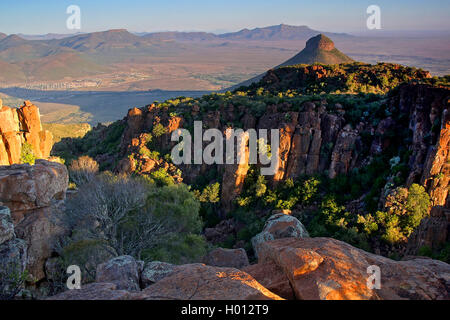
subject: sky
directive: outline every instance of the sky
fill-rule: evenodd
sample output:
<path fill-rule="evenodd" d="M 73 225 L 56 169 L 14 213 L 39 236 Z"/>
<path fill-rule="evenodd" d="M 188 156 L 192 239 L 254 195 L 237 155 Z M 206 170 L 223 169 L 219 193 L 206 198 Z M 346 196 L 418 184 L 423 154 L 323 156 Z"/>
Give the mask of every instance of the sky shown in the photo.
<path fill-rule="evenodd" d="M 136 32 L 175 31 L 207 31 L 219 33 L 228 31 L 282 24 L 306 25 L 316 30 L 334 32 L 367 32 L 366 22 L 368 15 L 366 11 L 369 5 L 378 5 L 381 10 L 381 28 L 386 31 L 424 31 L 431 30 L 450 31 L 450 0 L 373 0 L 369 1 L 363 0 L 231 0 L 224 1 L 212 0 L 81 0 L 0 0 L 0 31 L 7 34 L 20 33 L 26 34 L 71 33 L 76 31 L 66 29 L 66 21 L 69 16 L 66 12 L 68 5 L 78 5 L 81 10 L 81 29 L 76 32 L 90 32 L 121 28 Z"/>

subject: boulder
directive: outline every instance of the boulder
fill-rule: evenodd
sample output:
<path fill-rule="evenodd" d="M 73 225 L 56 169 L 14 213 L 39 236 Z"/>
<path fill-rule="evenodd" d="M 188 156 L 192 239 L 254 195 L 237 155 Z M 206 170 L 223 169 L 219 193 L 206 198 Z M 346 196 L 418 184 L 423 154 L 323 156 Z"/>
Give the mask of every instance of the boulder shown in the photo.
<path fill-rule="evenodd" d="M 141 283 L 144 289 L 145 288 L 159 281 L 173 273 L 173 272 L 176 267 L 176 265 L 171 264 L 157 261 L 153 261 L 146 264 L 142 272 L 141 277 Z"/>
<path fill-rule="evenodd" d="M 260 284 L 252 277 L 246 273 L 234 268 L 224 268 L 208 266 L 201 264 L 189 264 L 177 267 L 173 274 L 144 289 L 141 293 L 137 293 L 134 298 L 148 300 L 282 300 L 279 296 L 269 291 Z"/>
<path fill-rule="evenodd" d="M 203 261 L 206 265 L 221 267 L 227 267 L 240 269 L 241 268 L 249 265 L 249 261 L 245 250 L 241 248 L 237 249 L 232 249 L 216 248 L 208 253 L 204 258 Z"/>
<path fill-rule="evenodd" d="M 48 298 L 47 300 L 127 300 L 132 297 L 131 293 L 127 291 L 118 289 L 118 285 L 111 283 L 92 283 L 87 285 L 82 286 L 80 290 L 69 290 Z"/>
<path fill-rule="evenodd" d="M 60 211 L 56 206 L 37 209 L 32 212 L 25 215 L 23 220 L 18 223 L 15 228 L 17 236 L 26 241 L 28 248 L 27 270 L 37 280 L 45 279 L 45 266 L 46 260 L 52 256 L 54 252 L 55 246 L 59 237 L 65 233 L 65 230 L 58 219 Z"/>
<path fill-rule="evenodd" d="M 257 281 L 266 288 L 272 292 L 285 299 L 290 300 L 294 300 L 295 296 L 292 288 L 290 284 L 289 280 L 282 270 L 273 261 L 268 261 L 268 262 L 251 265 L 240 270 L 247 273 L 253 277 Z"/>
<path fill-rule="evenodd" d="M 15 237 L 14 228 L 11 217 L 9 208 L 8 207 L 0 206 L 0 245 L 10 240 Z"/>
<path fill-rule="evenodd" d="M 344 242 L 328 238 L 305 238 L 301 239 L 287 238 L 262 243 L 259 252 L 259 263 L 273 262 L 282 270 L 289 280 L 297 299 L 306 300 L 366 300 L 370 299 L 394 300 L 413 299 L 411 300 L 449 299 L 448 289 L 450 266 L 446 263 L 429 259 L 415 259 L 407 261 L 396 261 L 355 248 Z M 373 274 L 368 272 L 368 266 L 375 266 L 380 268 L 380 289 L 369 289 L 368 284 L 368 278 Z"/>
<path fill-rule="evenodd" d="M 143 267 L 143 261 L 136 261 L 133 257 L 129 256 L 119 256 L 97 266 L 96 275 L 96 282 L 115 283 L 118 290 L 126 290 L 131 291 L 136 290 L 140 290 L 140 275 L 142 271 Z"/>
<path fill-rule="evenodd" d="M 306 229 L 303 225 L 298 219 L 283 212 L 279 212 L 271 216 L 266 222 L 262 232 L 258 234 L 251 239 L 252 245 L 256 256 L 258 257 L 259 246 L 263 243 L 267 241 L 283 238 L 299 238 L 310 237 Z"/>
<path fill-rule="evenodd" d="M 59 163 L 42 160 L 36 160 L 35 165 L 24 164 L 0 167 L 0 202 L 9 207 L 13 213 L 16 211 L 23 211 L 36 209 L 49 206 L 56 200 L 61 200 L 65 198 L 65 193 L 68 186 L 68 172 L 66 167 Z"/>

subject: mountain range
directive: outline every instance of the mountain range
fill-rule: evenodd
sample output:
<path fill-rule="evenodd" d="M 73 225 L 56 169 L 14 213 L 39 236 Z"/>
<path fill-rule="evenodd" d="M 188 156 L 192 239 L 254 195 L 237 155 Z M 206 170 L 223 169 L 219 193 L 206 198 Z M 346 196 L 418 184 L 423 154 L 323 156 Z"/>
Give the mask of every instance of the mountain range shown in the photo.
<path fill-rule="evenodd" d="M 198 50 L 196 42 L 205 42 L 205 46 L 220 46 L 213 54 L 217 55 L 221 45 L 228 45 L 230 41 L 235 46 L 243 46 L 250 40 L 261 41 L 273 41 L 278 40 L 300 41 L 321 33 L 305 26 L 297 26 L 279 25 L 251 30 L 245 29 L 237 32 L 218 35 L 204 32 L 165 32 L 137 35 L 124 29 L 109 30 L 104 32 L 82 33 L 71 36 L 58 34 L 51 34 L 39 36 L 33 36 L 7 35 L 0 32 L 0 62 L 2 72 L 0 76 L 0 82 L 9 83 L 58 80 L 75 77 L 96 75 L 111 71 L 117 71 L 116 63 L 126 63 L 136 59 L 144 59 L 157 56 L 167 57 L 184 55 L 185 51 L 192 52 Z M 351 37 L 350 35 L 342 34 L 324 33 L 334 37 Z"/>

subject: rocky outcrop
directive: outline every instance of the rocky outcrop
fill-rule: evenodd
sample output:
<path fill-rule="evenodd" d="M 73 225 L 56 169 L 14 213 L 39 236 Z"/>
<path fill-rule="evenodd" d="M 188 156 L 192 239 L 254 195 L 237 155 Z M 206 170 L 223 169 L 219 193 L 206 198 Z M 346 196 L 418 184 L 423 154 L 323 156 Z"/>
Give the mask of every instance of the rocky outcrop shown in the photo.
<path fill-rule="evenodd" d="M 237 269 L 231 268 L 223 268 L 208 266 L 201 264 L 192 264 L 177 267 L 173 274 L 165 278 L 143 290 L 140 294 L 136 295 L 136 299 L 153 300 L 280 300 L 280 297 L 266 289 L 248 274 Z"/>
<path fill-rule="evenodd" d="M 26 264 L 27 271 L 37 280 L 45 278 L 45 261 L 52 256 L 57 238 L 65 232 L 59 220 L 61 208 L 68 184 L 68 173 L 66 167 L 59 163 L 42 160 L 37 160 L 35 165 L 21 164 L 0 167 L 0 202 L 11 209 L 11 215 L 15 228 L 15 234 L 22 239 L 28 248 L 28 253 Z"/>
<path fill-rule="evenodd" d="M 152 128 L 157 124 L 161 124 L 167 132 L 156 140 L 167 150 L 171 149 L 175 143 L 170 142 L 170 132 L 179 128 L 191 128 L 194 121 L 203 121 L 203 130 L 211 128 L 219 129 L 224 134 L 231 123 L 240 125 L 232 127 L 247 129 L 280 129 L 280 144 L 277 170 L 273 176 L 266 176 L 269 186 L 290 178 L 295 179 L 303 175 L 311 175 L 321 172 L 327 173 L 330 178 L 348 174 L 369 164 L 374 157 L 379 155 L 391 147 L 395 139 L 395 132 L 408 137 L 403 146 L 412 152 L 408 165 L 407 187 L 413 183 L 425 185 L 434 205 L 444 205 L 448 194 L 449 172 L 449 125 L 448 100 L 449 92 L 447 88 L 421 84 L 418 85 L 401 85 L 398 91 L 385 101 L 386 115 L 381 115 L 376 119 L 369 119 L 362 115 L 359 123 L 349 117 L 341 104 L 337 103 L 328 104 L 327 100 L 309 101 L 297 106 L 284 102 L 277 104 L 268 104 L 258 115 L 244 106 L 225 103 L 216 110 L 204 110 L 196 104 L 192 106 L 192 117 L 170 116 L 164 110 L 153 105 L 138 109 L 131 109 L 123 122 L 127 124 L 121 143 L 119 164 L 116 169 L 123 172 L 136 172 L 147 174 L 166 166 L 170 175 L 175 176 L 176 169 L 140 155 L 138 150 L 145 145 L 144 134 L 152 133 Z M 199 176 L 207 176 L 212 170 L 221 176 L 221 213 L 230 212 L 233 208 L 233 202 L 241 193 L 248 173 L 247 148 L 243 148 L 245 162 L 241 164 L 207 165 L 180 165 L 184 183 L 193 184 Z M 270 79 L 271 71 L 263 85 L 266 90 L 288 87 L 300 88 L 311 80 L 322 77 L 322 73 L 327 71 L 323 66 L 309 66 L 293 70 L 286 68 L 277 69 L 272 76 L 277 78 Z M 419 70 L 414 73 L 418 79 L 426 78 L 430 75 Z M 410 131 L 405 130 L 405 124 L 399 122 L 399 113 L 407 120 Z"/>
<path fill-rule="evenodd" d="M 280 268 L 289 280 L 297 299 L 308 300 L 365 300 L 372 299 L 395 300 L 410 299 L 414 300 L 445 299 L 449 298 L 450 265 L 443 262 L 429 259 L 415 259 L 407 261 L 394 261 L 390 259 L 365 252 L 341 241 L 327 238 L 305 238 L 301 239 L 287 238 L 262 243 L 259 253 L 258 264 L 266 264 L 271 261 Z M 368 272 L 369 265 L 379 267 L 381 285 L 380 289 L 368 287 L 368 278 L 373 274 Z"/>
<path fill-rule="evenodd" d="M 120 283 L 136 284 L 136 275 L 134 265 L 129 263 L 130 259 L 120 257 L 112 260 L 105 264 L 106 266 L 112 263 L 114 272 L 108 276 L 97 276 L 97 281 L 104 280 L 113 280 L 113 282 L 98 282 L 82 286 L 81 290 L 69 290 L 49 298 L 54 300 L 159 300 L 280 300 L 280 297 L 266 289 L 248 274 L 237 269 L 208 266 L 201 264 L 189 264 L 176 267 L 153 284 L 138 292 L 134 286 L 129 290 L 123 290 Z M 117 263 L 117 259 L 124 262 Z"/>
<path fill-rule="evenodd" d="M 261 245 L 265 242 L 277 239 L 286 238 L 299 238 L 310 237 L 307 231 L 301 222 L 296 218 L 285 213 L 281 212 L 273 215 L 267 220 L 264 226 L 263 231 L 251 239 L 252 244 L 256 257 L 258 257 Z"/>
<path fill-rule="evenodd" d="M 135 291 L 140 289 L 140 275 L 142 272 L 144 264 L 142 261 L 136 261 L 133 257 L 129 256 L 121 256 L 112 259 L 105 263 L 101 264 L 97 266 L 96 275 L 96 282 L 114 283 L 117 287 L 117 289 L 122 290 Z"/>
<path fill-rule="evenodd" d="M 48 298 L 47 300 L 128 300 L 132 299 L 133 295 L 129 291 L 123 290 L 118 289 L 117 285 L 112 283 L 92 283 L 81 287 L 83 288 L 79 290 L 69 290 L 54 296 Z"/>
<path fill-rule="evenodd" d="M 54 201 L 60 200 L 64 199 L 68 184 L 68 172 L 66 167 L 59 163 L 42 160 L 37 160 L 34 166 L 27 164 L 7 166 L 0 167 L 0 202 L 9 207 L 13 213 L 13 217 L 16 223 L 21 220 L 21 213 L 28 211 L 51 206 Z"/>
<path fill-rule="evenodd" d="M 240 269 L 244 267 L 249 265 L 249 261 L 245 250 L 241 248 L 239 249 L 234 249 L 216 248 L 208 253 L 204 258 L 203 261 L 206 265 L 221 267 L 228 267 Z"/>
<path fill-rule="evenodd" d="M 59 204 L 34 210 L 25 214 L 23 220 L 18 223 L 15 228 L 17 236 L 24 240 L 27 244 L 28 248 L 28 256 L 26 268 L 29 273 L 37 280 L 41 280 L 46 277 L 45 266 L 47 259 L 51 257 L 55 251 L 55 246 L 61 235 L 65 234 L 66 230 L 62 226 L 59 217 L 61 216 Z"/>
<path fill-rule="evenodd" d="M 251 275 L 257 281 L 267 289 L 285 299 L 290 300 L 295 300 L 295 295 L 288 278 L 281 268 L 271 261 L 267 261 L 267 262 L 255 264 L 244 268 L 241 270 Z"/>
<path fill-rule="evenodd" d="M 13 223 L 10 214 L 9 208 L 0 205 L 0 299 L 3 294 L 10 294 L 14 295 L 14 292 L 10 292 L 16 285 L 18 275 L 21 277 L 26 269 L 27 259 L 27 245 L 25 241 L 16 237 Z"/>
<path fill-rule="evenodd" d="M 282 299 L 321 300 L 440 300 L 450 298 L 450 265 L 440 261 L 422 258 L 414 258 L 404 261 L 396 261 L 360 250 L 338 240 L 327 238 L 285 238 L 262 243 L 257 264 L 239 269 L 209 266 L 202 264 L 191 264 L 176 266 L 159 262 L 150 263 L 146 267 L 150 272 L 145 276 L 149 282 L 141 291 L 136 283 L 145 283 L 143 279 L 145 272 L 141 273 L 139 263 L 129 256 L 115 258 L 99 267 L 96 283 L 85 285 L 79 290 L 70 290 L 49 298 L 53 300 L 238 300 Z M 369 267 L 380 270 L 380 286 L 370 287 L 378 283 L 371 277 L 373 273 Z M 123 284 L 127 284 L 128 289 L 124 290 Z"/>
<path fill-rule="evenodd" d="M 42 129 L 40 118 L 39 109 L 29 101 L 25 101 L 23 106 L 19 108 L 11 108 L 2 105 L 1 100 L 0 101 L 0 165 L 8 165 L 20 163 L 22 147 L 25 142 L 31 145 L 34 156 L 38 158 L 49 158 L 53 143 L 53 138 L 50 132 Z"/>
<path fill-rule="evenodd" d="M 222 187 L 221 198 L 222 205 L 227 211 L 231 210 L 233 202 L 239 195 L 242 191 L 244 185 L 244 181 L 249 168 L 249 149 L 247 145 L 250 136 L 242 134 L 238 136 L 237 141 L 235 149 L 237 150 L 234 156 L 232 164 L 224 165 L 224 170 Z M 227 140 L 234 139 L 229 133 L 226 138 Z"/>

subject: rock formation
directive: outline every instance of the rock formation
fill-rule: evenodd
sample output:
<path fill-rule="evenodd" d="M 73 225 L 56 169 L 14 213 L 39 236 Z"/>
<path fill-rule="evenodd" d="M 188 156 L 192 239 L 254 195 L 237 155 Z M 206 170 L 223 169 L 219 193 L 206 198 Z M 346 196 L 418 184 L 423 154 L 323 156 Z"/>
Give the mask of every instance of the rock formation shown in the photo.
<path fill-rule="evenodd" d="M 8 165 L 20 163 L 21 151 L 24 143 L 28 143 L 32 148 L 33 153 L 36 158 L 41 158 L 45 159 L 49 157 L 53 144 L 53 138 L 50 132 L 42 129 L 40 118 L 39 109 L 29 101 L 25 101 L 23 106 L 19 108 L 12 108 L 2 105 L 0 99 L 0 165 Z"/>
<path fill-rule="evenodd" d="M 0 206 L 0 300 L 4 290 L 1 290 L 10 285 L 15 286 L 14 281 L 17 281 L 17 275 L 23 275 L 26 269 L 27 261 L 27 245 L 25 241 L 16 237 L 14 226 L 12 222 L 10 211 L 8 207 Z"/>
<path fill-rule="evenodd" d="M 141 269 L 142 263 L 126 256 L 114 258 L 98 268 L 97 282 L 81 286 L 81 290 L 69 290 L 48 299 L 55 300 L 240 300 L 281 299 L 326 300 L 440 300 L 449 298 L 450 272 L 450 265 L 440 261 L 420 258 L 404 261 L 396 261 L 369 253 L 337 240 L 326 238 L 285 238 L 266 242 L 261 245 L 258 263 L 241 269 L 209 266 L 202 264 L 191 264 L 176 266 L 155 262 L 148 265 L 161 274 L 148 282 L 143 281 Z M 368 287 L 374 283 L 368 280 L 372 274 L 368 271 L 368 267 L 379 267 L 381 287 Z M 142 290 L 136 285 L 140 282 Z"/>
<path fill-rule="evenodd" d="M 204 257 L 203 262 L 207 265 L 221 267 L 230 267 L 240 269 L 244 267 L 249 265 L 249 262 L 246 251 L 242 248 L 238 249 L 232 249 L 216 248 L 208 253 L 207 256 Z"/>
<path fill-rule="evenodd" d="M 383 257 L 368 253 L 337 240 L 326 238 L 306 238 L 300 239 L 286 238 L 263 243 L 259 252 L 258 264 L 274 263 L 289 280 L 297 299 L 308 300 L 366 300 L 371 299 L 394 300 L 413 299 L 411 300 L 434 299 L 440 300 L 449 298 L 450 270 L 450 265 L 440 261 L 418 258 L 406 261 L 396 261 Z M 376 266 L 380 268 L 381 289 L 370 289 L 367 284 L 369 266 Z"/>
<path fill-rule="evenodd" d="M 56 237 L 64 232 L 58 220 L 58 214 L 66 193 L 68 182 L 68 173 L 66 167 L 59 163 L 42 160 L 36 160 L 35 165 L 25 164 L 0 167 L 0 202 L 11 210 L 11 216 L 15 226 L 15 234 L 27 245 L 28 255 L 26 262 L 26 270 L 39 281 L 45 277 L 44 267 L 46 260 L 53 254 Z"/>
<path fill-rule="evenodd" d="M 263 231 L 252 238 L 251 242 L 256 256 L 258 257 L 261 245 L 265 242 L 277 239 L 286 238 L 299 238 L 310 237 L 306 229 L 298 219 L 288 214 L 281 212 L 283 213 L 277 213 L 271 216 L 266 222 L 264 226 Z"/>

